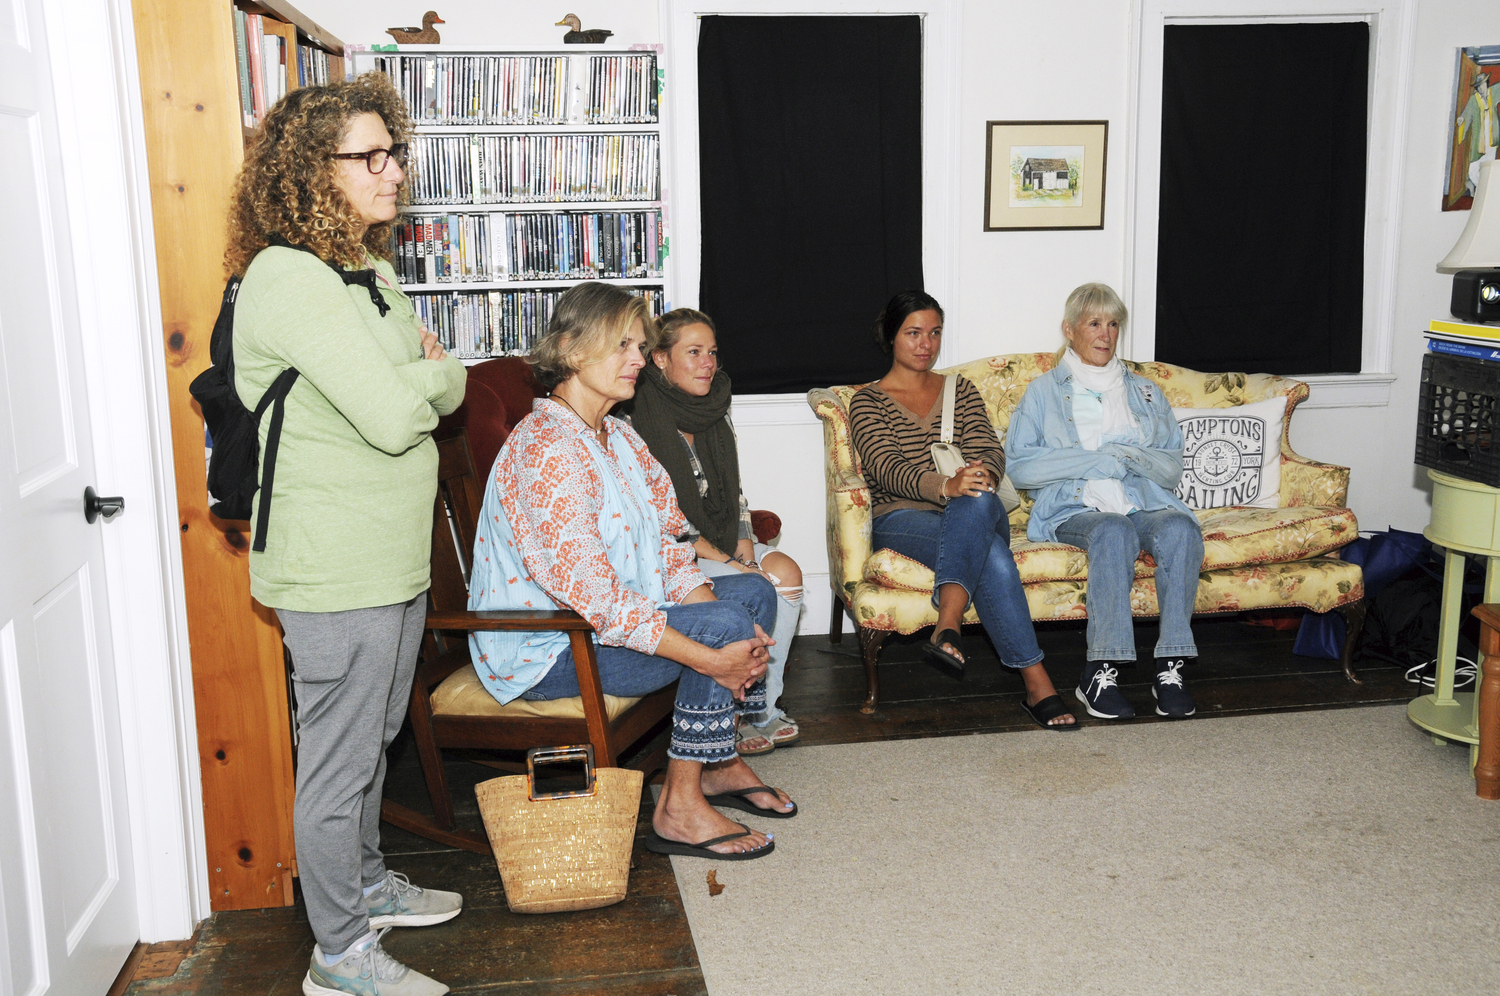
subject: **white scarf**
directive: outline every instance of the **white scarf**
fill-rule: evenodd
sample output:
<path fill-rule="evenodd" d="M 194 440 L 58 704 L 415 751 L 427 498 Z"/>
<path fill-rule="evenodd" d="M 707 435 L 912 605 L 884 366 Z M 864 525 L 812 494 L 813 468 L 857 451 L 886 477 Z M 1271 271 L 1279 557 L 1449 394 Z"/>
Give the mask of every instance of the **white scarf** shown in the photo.
<path fill-rule="evenodd" d="M 1063 358 L 1071 375 L 1083 388 L 1100 397 L 1103 410 L 1102 434 L 1106 436 L 1126 433 L 1135 428 L 1136 423 L 1130 413 L 1124 384 L 1125 367 L 1117 355 L 1102 367 L 1087 364 L 1069 347 Z M 1080 440 L 1086 449 L 1097 449 L 1101 440 L 1095 439 L 1090 441 Z"/>
<path fill-rule="evenodd" d="M 1137 426 L 1129 410 L 1124 381 L 1125 368 L 1117 355 L 1102 367 L 1086 363 L 1069 347 L 1062 360 L 1079 386 L 1100 398 L 1103 412 L 1102 424 L 1098 435 L 1080 433 L 1080 442 L 1084 449 L 1097 450 L 1103 438 L 1128 433 Z M 1136 508 L 1126 497 L 1121 480 L 1090 480 L 1082 497 L 1086 504 L 1100 511 L 1126 515 Z"/>

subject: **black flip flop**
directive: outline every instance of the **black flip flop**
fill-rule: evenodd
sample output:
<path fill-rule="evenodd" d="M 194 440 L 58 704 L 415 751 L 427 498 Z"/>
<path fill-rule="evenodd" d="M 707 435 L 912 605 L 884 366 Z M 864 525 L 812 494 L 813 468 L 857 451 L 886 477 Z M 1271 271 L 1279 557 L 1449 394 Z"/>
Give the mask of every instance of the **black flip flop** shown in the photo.
<path fill-rule="evenodd" d="M 1036 724 L 1047 730 L 1056 731 L 1077 730 L 1080 726 L 1075 715 L 1073 724 L 1050 724 L 1050 720 L 1062 715 L 1073 712 L 1057 694 L 1044 698 L 1034 705 L 1027 705 L 1024 694 L 1019 703 Z"/>
<path fill-rule="evenodd" d="M 947 629 L 935 633 L 931 641 L 925 644 L 922 649 L 925 660 L 941 673 L 956 680 L 961 680 L 964 673 L 964 662 L 953 654 L 942 649 L 942 644 L 946 643 L 961 650 L 961 636 L 956 630 Z"/>
<path fill-rule="evenodd" d="M 644 845 L 648 851 L 659 854 L 689 856 L 727 861 L 736 861 L 757 859 L 774 851 L 775 841 L 769 841 L 762 847 L 751 851 L 723 853 L 711 850 L 712 845 L 748 836 L 752 832 L 743 824 L 736 824 L 742 827 L 742 832 L 729 834 L 692 844 L 669 840 L 661 837 L 653 831 L 644 841 Z"/>
<path fill-rule="evenodd" d="M 746 799 L 750 795 L 768 793 L 775 795 L 777 790 L 762 785 L 705 796 L 706 801 L 711 805 L 724 807 L 746 812 L 759 816 L 777 819 L 788 819 L 796 816 L 799 810 L 794 801 L 793 808 L 789 811 L 784 812 L 773 809 L 758 807 Z"/>

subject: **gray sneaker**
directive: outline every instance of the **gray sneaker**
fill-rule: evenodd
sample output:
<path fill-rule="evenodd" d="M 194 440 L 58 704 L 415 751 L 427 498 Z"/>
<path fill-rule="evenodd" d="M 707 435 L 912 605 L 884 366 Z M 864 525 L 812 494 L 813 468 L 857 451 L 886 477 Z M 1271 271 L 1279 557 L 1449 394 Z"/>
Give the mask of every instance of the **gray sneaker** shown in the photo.
<path fill-rule="evenodd" d="M 449 987 L 401 964 L 384 951 L 379 941 L 387 931 L 381 930 L 376 937 L 351 948 L 340 961 L 331 966 L 324 966 L 316 946 L 302 988 L 304 996 L 441 996 L 450 992 Z"/>
<path fill-rule="evenodd" d="M 381 886 L 366 896 L 365 900 L 371 928 L 426 926 L 444 922 L 458 915 L 462 908 L 462 896 L 456 893 L 418 887 L 412 884 L 404 874 L 388 871 Z"/>

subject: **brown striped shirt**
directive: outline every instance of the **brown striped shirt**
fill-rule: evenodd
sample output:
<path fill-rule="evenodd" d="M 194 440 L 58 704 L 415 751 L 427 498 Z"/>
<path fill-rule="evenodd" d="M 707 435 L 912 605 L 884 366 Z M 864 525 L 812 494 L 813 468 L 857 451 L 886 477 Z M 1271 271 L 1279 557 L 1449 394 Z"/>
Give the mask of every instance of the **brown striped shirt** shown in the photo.
<path fill-rule="evenodd" d="M 850 402 L 851 431 L 871 495 L 873 517 L 899 509 L 941 511 L 948 499 L 941 493 L 946 478 L 935 470 L 929 447 L 941 437 L 942 393 L 929 412 L 920 418 L 874 383 L 858 391 Z M 1003 450 L 978 389 L 968 379 L 959 376 L 955 401 L 953 442 L 962 452 L 966 461 L 980 459 L 997 482 L 1003 476 L 1005 461 Z"/>

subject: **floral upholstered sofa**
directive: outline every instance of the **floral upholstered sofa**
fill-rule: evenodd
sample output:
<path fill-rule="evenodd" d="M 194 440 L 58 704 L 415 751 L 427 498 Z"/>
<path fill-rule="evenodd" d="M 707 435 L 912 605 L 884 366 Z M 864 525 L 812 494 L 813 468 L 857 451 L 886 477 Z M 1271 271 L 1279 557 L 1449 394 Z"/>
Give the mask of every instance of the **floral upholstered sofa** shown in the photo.
<path fill-rule="evenodd" d="M 1267 374 L 1203 373 L 1163 363 L 1126 363 L 1131 370 L 1159 384 L 1176 408 L 1227 408 L 1282 396 L 1288 400 L 1281 441 L 1280 508 L 1228 507 L 1197 512 L 1204 529 L 1205 559 L 1197 596 L 1197 613 L 1221 613 L 1297 607 L 1320 613 L 1339 609 L 1348 621 L 1343 663 L 1347 676 L 1356 681 L 1349 658 L 1364 615 L 1361 568 L 1336 558 L 1338 549 L 1358 538 L 1357 521 L 1346 502 L 1349 468 L 1311 461 L 1293 452 L 1288 439 L 1292 410 L 1310 395 L 1306 383 Z M 824 424 L 828 552 L 834 600 L 830 639 L 839 640 L 846 608 L 857 622 L 868 687 L 862 712 L 874 712 L 878 695 L 877 660 L 880 646 L 892 631 L 910 635 L 937 622 L 930 598 L 935 577 L 930 568 L 887 549 L 872 550 L 869 490 L 851 440 L 848 405 L 859 385 L 810 390 L 807 401 Z M 1025 536 L 1031 500 L 1023 494 L 1022 505 L 1011 514 L 1012 547 L 1034 621 L 1086 618 L 1087 559 L 1081 549 L 1057 542 L 1030 543 Z M 1055 367 L 1057 356 L 1051 352 L 992 356 L 939 372 L 965 375 L 978 387 L 1003 442 L 1012 413 L 1031 380 Z M 1141 554 L 1131 597 L 1135 616 L 1150 617 L 1158 614 L 1151 558 Z M 965 623 L 979 621 L 971 606 Z"/>

